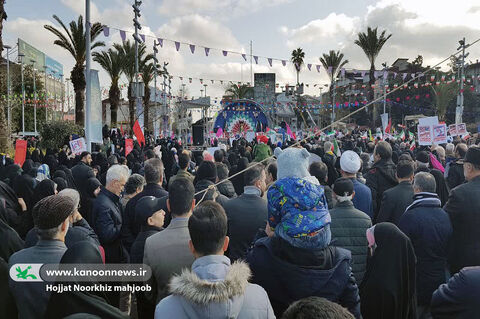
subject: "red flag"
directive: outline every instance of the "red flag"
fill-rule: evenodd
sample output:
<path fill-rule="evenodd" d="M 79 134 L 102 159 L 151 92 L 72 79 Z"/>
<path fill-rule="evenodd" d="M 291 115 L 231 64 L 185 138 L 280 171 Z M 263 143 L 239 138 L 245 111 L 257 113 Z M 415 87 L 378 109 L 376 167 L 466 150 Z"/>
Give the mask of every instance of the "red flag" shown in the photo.
<path fill-rule="evenodd" d="M 19 139 L 20 140 L 16 140 L 16 144 L 15 155 L 14 163 L 20 165 L 18 166 L 22 167 L 24 162 L 25 162 L 26 157 L 27 145 L 27 141 Z"/>
<path fill-rule="evenodd" d="M 133 149 L 133 139 L 125 139 L 125 156 L 127 156 Z"/>
<path fill-rule="evenodd" d="M 121 123 L 120 132 L 121 130 L 121 135 L 124 136 L 124 133 L 123 126 Z"/>
<path fill-rule="evenodd" d="M 388 133 L 390 133 L 391 127 L 391 118 L 389 118 L 389 121 L 387 127 L 385 128 L 385 132 Z"/>
<path fill-rule="evenodd" d="M 136 120 L 134 125 L 133 128 L 134 133 L 137 138 L 138 143 L 141 145 L 142 143 L 145 144 L 145 139 L 143 133 L 139 124 L 138 120 Z"/>

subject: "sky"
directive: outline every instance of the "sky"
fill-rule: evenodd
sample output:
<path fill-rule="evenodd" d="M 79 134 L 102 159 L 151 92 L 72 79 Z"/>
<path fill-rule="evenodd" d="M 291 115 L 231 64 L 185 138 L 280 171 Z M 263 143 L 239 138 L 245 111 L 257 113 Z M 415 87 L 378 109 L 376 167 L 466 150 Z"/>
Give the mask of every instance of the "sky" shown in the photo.
<path fill-rule="evenodd" d="M 350 69 L 365 70 L 369 68 L 369 63 L 362 50 L 353 43 L 359 32 L 365 32 L 368 25 L 393 34 L 377 58 L 376 67 L 380 69 L 383 62 L 391 65 L 398 57 L 412 60 L 420 54 L 424 59 L 424 65 L 435 65 L 456 51 L 458 41 L 464 36 L 468 44 L 480 37 L 480 3 L 476 0 L 460 0 L 454 1 L 434 0 L 226 0 L 145 0 L 141 6 L 141 32 L 146 35 L 147 52 L 152 52 L 154 37 L 163 38 L 209 47 L 248 53 L 253 42 L 253 55 L 289 60 L 293 49 L 300 47 L 305 50 L 305 63 L 319 64 L 319 57 L 330 50 L 340 50 L 349 62 L 345 67 Z M 60 27 L 52 17 L 54 13 L 67 24 L 85 12 L 85 2 L 81 0 L 8 0 L 6 4 L 8 20 L 4 25 L 4 44 L 14 45 L 21 38 L 63 64 L 65 77 L 69 77 L 74 61 L 67 51 L 53 44 L 55 36 L 42 27 L 47 24 Z M 187 97 L 198 97 L 203 88 L 198 79 L 189 84 L 187 78 L 203 78 L 209 96 L 222 97 L 226 85 L 216 81 L 213 85 L 209 79 L 250 82 L 250 63 L 244 61 L 240 55 L 228 54 L 225 58 L 221 52 L 212 50 L 207 58 L 202 48 L 197 47 L 194 55 L 185 44 L 177 52 L 173 43 L 166 41 L 158 56 L 160 62 L 167 62 L 170 74 L 183 77 L 187 88 Z M 91 0 L 91 21 L 128 31 L 133 31 L 131 0 Z M 253 72 L 276 72 L 276 82 L 282 85 L 296 83 L 296 73 L 292 64 L 283 65 L 275 60 L 271 68 L 266 59 L 260 59 L 258 65 L 253 64 Z M 310 72 L 305 66 L 300 75 L 301 82 L 312 84 L 327 84 L 328 80 L 325 69 L 318 73 L 314 66 Z M 98 39 L 105 42 L 107 48 L 121 39 L 118 31 L 110 30 L 110 37 L 100 35 Z M 100 85 L 108 89 L 111 80 L 94 61 L 91 68 L 100 69 Z M 474 61 L 480 57 L 480 42 L 468 49 L 470 56 L 466 59 Z M 176 76 L 172 83 L 172 95 L 178 94 L 182 81 Z M 319 90 L 311 85 L 306 90 L 306 94 L 319 95 Z M 125 77 L 120 83 L 128 83 Z M 127 32 L 127 38 L 134 39 Z"/>

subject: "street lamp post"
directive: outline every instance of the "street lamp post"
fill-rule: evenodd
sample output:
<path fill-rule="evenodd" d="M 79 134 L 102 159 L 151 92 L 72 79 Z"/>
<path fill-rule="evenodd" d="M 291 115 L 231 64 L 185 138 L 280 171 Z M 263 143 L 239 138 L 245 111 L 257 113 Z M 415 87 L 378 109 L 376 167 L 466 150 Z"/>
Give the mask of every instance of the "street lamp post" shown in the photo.
<path fill-rule="evenodd" d="M 24 54 L 20 53 L 18 55 L 21 61 L 21 78 L 22 96 L 22 132 L 24 135 L 25 129 L 25 121 L 24 117 L 25 105 L 25 92 L 23 66 L 23 59 L 25 56 Z"/>
<path fill-rule="evenodd" d="M 52 72 L 52 76 L 54 87 L 54 102 L 52 116 L 52 121 L 55 120 L 55 112 L 57 109 L 57 102 L 56 85 L 56 80 L 55 75 L 56 73 L 53 69 Z"/>
<path fill-rule="evenodd" d="M 61 82 L 60 81 L 61 89 L 61 103 L 62 107 L 61 112 L 61 116 L 60 120 L 64 120 L 63 116 L 64 112 L 64 87 L 63 78 L 63 74 L 60 74 Z"/>
<path fill-rule="evenodd" d="M 35 66 L 36 61 L 33 59 L 31 59 L 33 72 L 33 80 L 34 98 L 34 131 L 36 134 L 37 130 L 37 100 L 36 85 Z"/>
<path fill-rule="evenodd" d="M 11 48 L 12 47 L 8 45 L 4 45 L 7 51 L 6 59 L 7 61 L 7 124 L 9 132 L 11 131 L 11 116 L 10 97 L 10 81 L 9 62 L 9 51 Z"/>
<path fill-rule="evenodd" d="M 45 123 L 47 123 L 48 119 L 48 115 L 47 113 L 49 104 L 48 99 L 47 81 L 47 66 L 44 66 L 44 89 L 45 111 Z"/>

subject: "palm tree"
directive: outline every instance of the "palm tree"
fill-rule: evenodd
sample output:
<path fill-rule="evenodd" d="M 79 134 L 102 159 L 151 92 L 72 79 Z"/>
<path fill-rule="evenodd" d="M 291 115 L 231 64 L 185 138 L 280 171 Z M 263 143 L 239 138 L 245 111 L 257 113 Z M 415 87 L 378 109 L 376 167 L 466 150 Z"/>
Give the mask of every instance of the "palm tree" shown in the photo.
<path fill-rule="evenodd" d="M 431 86 L 432 91 L 435 95 L 435 106 L 438 117 L 440 121 L 444 121 L 445 119 L 447 108 L 450 103 L 455 97 L 458 90 L 458 85 L 455 83 L 441 83 L 437 86 Z"/>
<path fill-rule="evenodd" d="M 297 48 L 297 49 L 292 51 L 291 58 L 291 62 L 294 64 L 297 75 L 297 85 L 299 85 L 299 74 L 301 70 L 301 68 L 304 63 L 305 54 L 301 48 Z"/>
<path fill-rule="evenodd" d="M 93 60 L 100 64 L 100 65 L 108 74 L 111 80 L 111 83 L 109 91 L 109 99 L 111 115 L 111 121 L 112 127 L 116 127 L 117 121 L 117 113 L 118 107 L 120 100 L 120 90 L 118 86 L 121 75 L 123 71 L 123 58 L 118 51 L 114 50 L 110 48 L 108 51 L 96 52 L 93 53 Z"/>
<path fill-rule="evenodd" d="M 339 51 L 335 52 L 334 50 L 330 50 L 328 54 L 324 54 L 319 59 L 327 73 L 330 79 L 331 83 L 330 88 L 330 92 L 331 96 L 330 97 L 332 100 L 334 82 L 337 77 L 339 72 L 349 61 L 347 60 L 343 60 L 344 54 Z"/>
<path fill-rule="evenodd" d="M 227 96 L 231 96 L 234 99 L 241 99 L 248 98 L 253 93 L 253 89 L 252 87 L 245 84 L 238 85 L 234 84 L 232 84 L 226 89 L 225 93 Z"/>
<path fill-rule="evenodd" d="M 66 35 L 55 27 L 48 25 L 44 25 L 44 28 L 56 35 L 58 39 L 54 41 L 54 44 L 63 48 L 69 52 L 74 58 L 76 63 L 71 72 L 71 79 L 75 93 L 75 121 L 77 125 L 84 126 L 84 110 L 85 90 L 86 84 L 84 72 L 85 71 L 86 49 L 86 39 L 83 18 L 80 14 L 77 21 L 71 21 L 68 29 L 58 16 L 53 15 L 53 17 L 62 27 L 66 34 Z M 92 24 L 90 33 L 91 37 L 91 50 L 106 45 L 101 41 L 95 42 L 95 40 L 102 31 L 104 26 L 97 22 Z"/>
<path fill-rule="evenodd" d="M 0 152 L 6 152 L 10 148 L 8 127 L 6 121 L 4 110 L 3 107 L 0 111 Z M 2 38 L 3 24 L 3 20 L 7 20 L 7 15 L 4 8 L 4 4 L 5 0 L 0 0 L 0 53 L 4 52 L 3 51 L 3 42 Z"/>
<path fill-rule="evenodd" d="M 372 85 L 374 85 L 375 81 L 374 75 L 375 71 L 375 61 L 382 48 L 387 41 L 393 34 L 386 36 L 386 32 L 384 29 L 378 37 L 378 27 L 374 28 L 368 27 L 366 33 L 362 32 L 358 33 L 358 39 L 354 41 L 355 44 L 362 48 L 368 59 L 370 63 L 369 83 L 370 85 L 370 97 L 373 101 L 373 92 Z"/>
<path fill-rule="evenodd" d="M 123 71 L 127 77 L 129 84 L 128 90 L 129 110 L 129 115 L 130 127 L 133 127 L 135 120 L 135 101 L 136 97 L 132 93 L 135 80 L 135 44 L 128 39 L 121 44 L 114 44 L 114 48 L 120 53 L 124 60 Z M 140 43 L 138 46 L 138 56 L 139 70 L 142 70 L 143 66 L 151 59 L 154 58 L 152 54 L 145 55 L 146 51 L 146 47 L 144 43 Z"/>
<path fill-rule="evenodd" d="M 142 74 L 142 77 L 144 85 L 144 95 L 143 99 L 144 105 L 144 120 L 145 126 L 150 132 L 152 129 L 152 124 L 150 120 L 150 101 L 151 91 L 149 85 L 152 80 L 153 80 L 155 71 L 153 63 L 147 63 L 149 64 L 145 64 L 141 70 Z"/>

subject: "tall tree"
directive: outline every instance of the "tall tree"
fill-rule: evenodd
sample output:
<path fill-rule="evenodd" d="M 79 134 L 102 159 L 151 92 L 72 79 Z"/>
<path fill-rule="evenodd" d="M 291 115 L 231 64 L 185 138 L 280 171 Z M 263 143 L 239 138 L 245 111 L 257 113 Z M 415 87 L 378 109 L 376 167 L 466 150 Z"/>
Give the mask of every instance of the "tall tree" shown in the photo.
<path fill-rule="evenodd" d="M 120 95 L 121 93 L 118 85 L 123 69 L 124 62 L 123 57 L 119 52 L 110 48 L 110 49 L 100 52 L 93 52 L 93 60 L 100 64 L 101 67 L 106 71 L 109 76 L 111 80 L 111 84 L 109 90 L 109 99 L 111 114 L 111 123 L 112 127 L 116 127 L 117 121 L 117 113 L 120 100 Z"/>
<path fill-rule="evenodd" d="M 238 85 L 236 84 L 232 84 L 226 89 L 225 93 L 227 96 L 231 96 L 234 99 L 242 99 L 247 98 L 251 96 L 253 92 L 253 88 L 252 87 L 245 84 Z"/>
<path fill-rule="evenodd" d="M 435 86 L 432 85 L 431 88 L 434 94 L 436 112 L 440 121 L 446 121 L 446 115 L 447 109 L 451 101 L 455 98 L 459 88 L 457 83 L 441 83 Z"/>
<path fill-rule="evenodd" d="M 135 120 L 135 97 L 132 93 L 135 80 L 135 43 L 128 40 L 120 44 L 114 44 L 114 48 L 120 53 L 124 60 L 123 70 L 129 82 L 128 92 L 129 108 L 129 113 L 130 127 L 133 127 Z M 146 47 L 144 43 L 138 44 L 138 54 L 139 72 L 147 62 L 153 58 L 153 54 L 146 54 Z"/>
<path fill-rule="evenodd" d="M 305 54 L 303 50 L 300 48 L 296 48 L 298 49 L 293 50 L 291 56 L 291 61 L 294 65 L 297 75 L 297 85 L 299 85 L 299 74 L 301 70 L 301 68 L 304 63 Z"/>
<path fill-rule="evenodd" d="M 330 87 L 330 97 L 332 100 L 334 82 L 338 75 L 342 67 L 346 65 L 350 61 L 344 60 L 344 54 L 339 51 L 335 52 L 334 50 L 330 50 L 328 54 L 323 54 L 319 59 L 327 73 L 330 79 L 331 84 Z"/>
<path fill-rule="evenodd" d="M 142 77 L 144 85 L 144 95 L 143 99 L 144 105 L 144 123 L 147 130 L 152 131 L 153 129 L 153 124 L 150 118 L 150 104 L 151 90 L 149 85 L 153 81 L 155 69 L 153 63 L 149 63 L 144 65 L 143 66 L 141 71 L 142 73 Z"/>
<path fill-rule="evenodd" d="M 84 106 L 86 82 L 84 73 L 85 69 L 86 51 L 86 31 L 84 27 L 83 18 L 80 14 L 77 21 L 71 21 L 68 29 L 58 16 L 54 15 L 52 16 L 61 26 L 64 32 L 50 25 L 44 25 L 44 28 L 53 33 L 57 38 L 53 43 L 68 51 L 75 58 L 75 65 L 71 72 L 71 79 L 75 93 L 75 121 L 77 125 L 84 126 Z M 90 33 L 91 37 L 91 50 L 105 45 L 104 42 L 100 41 L 95 42 L 95 40 L 102 31 L 104 26 L 97 22 L 92 24 Z"/>
<path fill-rule="evenodd" d="M 9 134 L 5 116 L 4 110 L 2 107 L 0 110 L 0 152 L 6 152 L 10 147 L 9 138 Z M 4 48 L 3 45 L 2 35 L 3 29 L 3 20 L 7 20 L 7 15 L 5 11 L 4 6 L 5 0 L 0 0 L 0 53 L 2 53 Z"/>
<path fill-rule="evenodd" d="M 361 48 L 362 48 L 370 63 L 369 82 L 369 99 L 372 100 L 374 99 L 374 91 L 373 86 L 375 83 L 375 61 L 384 45 L 393 34 L 386 35 L 386 30 L 383 30 L 379 36 L 378 31 L 378 27 L 374 28 L 368 27 L 366 33 L 362 32 L 358 33 L 358 39 L 353 42 Z M 374 107 L 373 117 L 374 115 L 374 122 L 376 119 L 376 111 Z"/>

